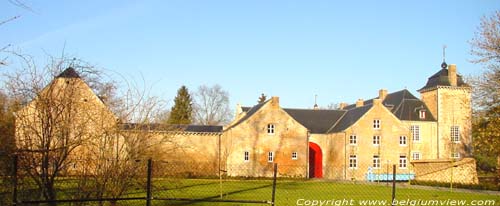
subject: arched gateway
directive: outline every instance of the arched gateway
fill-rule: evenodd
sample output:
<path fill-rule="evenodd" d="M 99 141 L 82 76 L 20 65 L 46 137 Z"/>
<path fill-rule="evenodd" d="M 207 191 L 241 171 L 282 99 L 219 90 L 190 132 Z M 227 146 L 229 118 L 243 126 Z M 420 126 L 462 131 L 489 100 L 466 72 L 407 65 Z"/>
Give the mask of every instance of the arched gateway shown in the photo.
<path fill-rule="evenodd" d="M 322 158 L 322 152 L 320 146 L 315 143 L 309 142 L 309 177 L 312 178 L 321 178 L 323 177 Z"/>

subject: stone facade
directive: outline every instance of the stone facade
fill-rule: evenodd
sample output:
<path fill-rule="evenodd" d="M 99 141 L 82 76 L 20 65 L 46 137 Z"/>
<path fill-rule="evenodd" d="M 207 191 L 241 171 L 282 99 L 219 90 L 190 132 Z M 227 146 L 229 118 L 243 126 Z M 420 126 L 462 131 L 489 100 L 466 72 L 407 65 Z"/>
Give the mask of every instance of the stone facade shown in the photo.
<path fill-rule="evenodd" d="M 455 161 L 448 159 L 429 161 L 425 160 L 421 160 L 412 162 L 414 170 L 416 174 L 416 180 L 419 181 L 449 182 L 464 184 L 478 184 L 478 178 L 476 172 L 476 163 L 474 159 L 470 158 L 464 158 L 458 161 Z"/>
<path fill-rule="evenodd" d="M 257 112 L 246 119 L 238 119 L 229 125 L 225 131 L 223 137 L 223 159 L 226 163 L 226 168 L 228 176 L 272 176 L 272 164 L 277 162 L 280 166 L 280 173 L 282 176 L 295 177 L 307 177 L 308 141 L 308 132 L 306 128 L 296 121 L 279 106 L 279 98 L 274 96 L 271 100 L 263 104 Z M 295 153 L 295 158 L 292 158 L 292 153 Z"/>
<path fill-rule="evenodd" d="M 338 110 L 304 109 L 289 109 L 281 107 L 279 98 L 275 97 L 252 107 L 237 107 L 235 119 L 222 129 L 214 131 L 204 128 L 194 131 L 185 130 L 175 131 L 151 127 L 146 133 L 150 144 L 154 145 L 152 156 L 165 165 L 165 171 L 197 176 L 216 176 L 221 172 L 225 175 L 234 176 L 271 177 L 274 162 L 279 165 L 278 175 L 284 177 L 319 178 L 351 180 L 372 180 L 372 176 L 383 180 L 392 172 L 391 165 L 397 165 L 397 173 L 403 180 L 416 178 L 422 180 L 448 181 L 449 165 L 455 164 L 458 171 L 453 177 L 456 182 L 478 183 L 473 159 L 468 158 L 471 141 L 471 116 L 470 89 L 456 73 L 456 67 L 452 65 L 448 69 L 444 68 L 429 78 L 426 86 L 420 89 L 421 99 L 416 98 L 407 89 L 391 93 L 381 89 L 377 98 L 364 101 L 360 100 L 351 105 L 343 104 Z M 96 113 L 90 110 L 82 114 L 97 116 L 103 122 L 114 117 L 88 88 L 82 90 L 84 95 L 104 113 Z M 28 106 L 22 113 L 29 114 L 35 113 Z M 125 130 L 123 134 L 132 134 L 139 131 Z M 18 137 L 22 139 L 23 134 L 18 131 Z M 98 126 L 86 127 L 91 130 Z M 433 171 L 431 175 L 424 171 Z"/>

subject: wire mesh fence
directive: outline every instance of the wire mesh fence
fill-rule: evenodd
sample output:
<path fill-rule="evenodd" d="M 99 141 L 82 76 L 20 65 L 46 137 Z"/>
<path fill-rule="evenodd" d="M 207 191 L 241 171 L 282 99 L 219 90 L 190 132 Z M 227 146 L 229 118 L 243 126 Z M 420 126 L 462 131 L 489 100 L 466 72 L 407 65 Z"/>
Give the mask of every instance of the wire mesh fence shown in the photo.
<path fill-rule="evenodd" d="M 170 205 L 500 205 L 500 192 L 478 187 L 481 183 L 469 184 L 460 180 L 470 181 L 470 177 L 462 177 L 464 171 L 457 171 L 460 167 L 429 168 L 428 171 L 435 173 L 439 169 L 446 173 L 441 182 L 423 181 L 415 173 L 416 169 L 409 164 L 406 169 L 394 164 L 380 165 L 350 165 L 353 167 L 332 167 L 312 168 L 308 165 L 278 165 L 273 163 L 259 164 L 222 164 L 210 162 L 134 161 L 120 164 L 131 164 L 121 170 L 113 170 L 102 168 L 104 172 L 90 172 L 79 174 L 83 168 L 77 165 L 62 172 L 54 179 L 52 188 L 40 184 L 40 180 L 29 174 L 20 166 L 10 174 L 3 174 L 1 178 L 2 186 L 0 191 L 1 205 Z M 49 188 L 53 190 L 55 196 L 51 198 L 47 196 Z M 118 166 L 111 164 L 112 168 Z"/>

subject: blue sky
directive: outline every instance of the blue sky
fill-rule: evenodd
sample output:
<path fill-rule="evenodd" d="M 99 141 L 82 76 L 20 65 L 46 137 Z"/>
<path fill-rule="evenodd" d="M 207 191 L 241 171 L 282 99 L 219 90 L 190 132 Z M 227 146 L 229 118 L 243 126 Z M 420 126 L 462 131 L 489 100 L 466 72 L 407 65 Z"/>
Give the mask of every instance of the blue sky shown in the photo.
<path fill-rule="evenodd" d="M 447 44 L 447 62 L 457 64 L 458 72 L 464 75 L 476 74 L 481 71 L 481 65 L 475 65 L 469 62 L 472 58 L 468 41 L 472 39 L 482 16 L 491 14 L 500 7 L 497 1 L 268 1 L 195 1 L 189 0 L 167 1 L 59 1 L 25 0 L 34 13 L 12 5 L 6 0 L 0 0 L 0 19 L 6 19 L 14 15 L 22 17 L 0 27 L 0 46 L 10 44 L 12 49 L 33 55 L 42 65 L 48 54 L 58 56 L 65 47 L 65 54 L 76 56 L 100 67 L 142 82 L 140 75 L 153 89 L 153 93 L 171 102 L 178 88 L 184 84 L 192 91 L 202 84 L 219 84 L 230 93 L 231 107 L 238 103 L 245 105 L 254 105 L 262 92 L 270 96 L 280 96 L 281 106 L 297 108 L 311 108 L 314 103 L 314 95 L 318 95 L 318 105 L 323 106 L 333 102 L 345 102 L 352 103 L 359 98 L 373 98 L 381 87 L 393 92 L 406 88 L 419 97 L 417 90 L 425 84 L 428 77 L 439 70 L 442 59 L 442 45 Z"/>

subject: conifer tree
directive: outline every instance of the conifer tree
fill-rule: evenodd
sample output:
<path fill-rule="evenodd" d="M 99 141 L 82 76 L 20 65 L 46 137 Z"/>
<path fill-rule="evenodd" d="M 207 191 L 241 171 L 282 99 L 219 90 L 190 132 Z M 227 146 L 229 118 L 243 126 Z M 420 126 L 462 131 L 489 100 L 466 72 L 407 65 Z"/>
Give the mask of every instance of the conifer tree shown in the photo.
<path fill-rule="evenodd" d="M 183 85 L 178 91 L 174 101 L 175 105 L 172 107 L 171 112 L 169 118 L 167 122 L 169 124 L 191 124 L 192 122 L 192 114 L 193 110 L 192 105 L 192 99 L 188 91 L 187 87 Z"/>
<path fill-rule="evenodd" d="M 268 96 L 264 95 L 264 93 L 262 93 L 258 100 L 259 105 L 260 103 L 264 103 L 266 101 L 267 97 Z"/>

